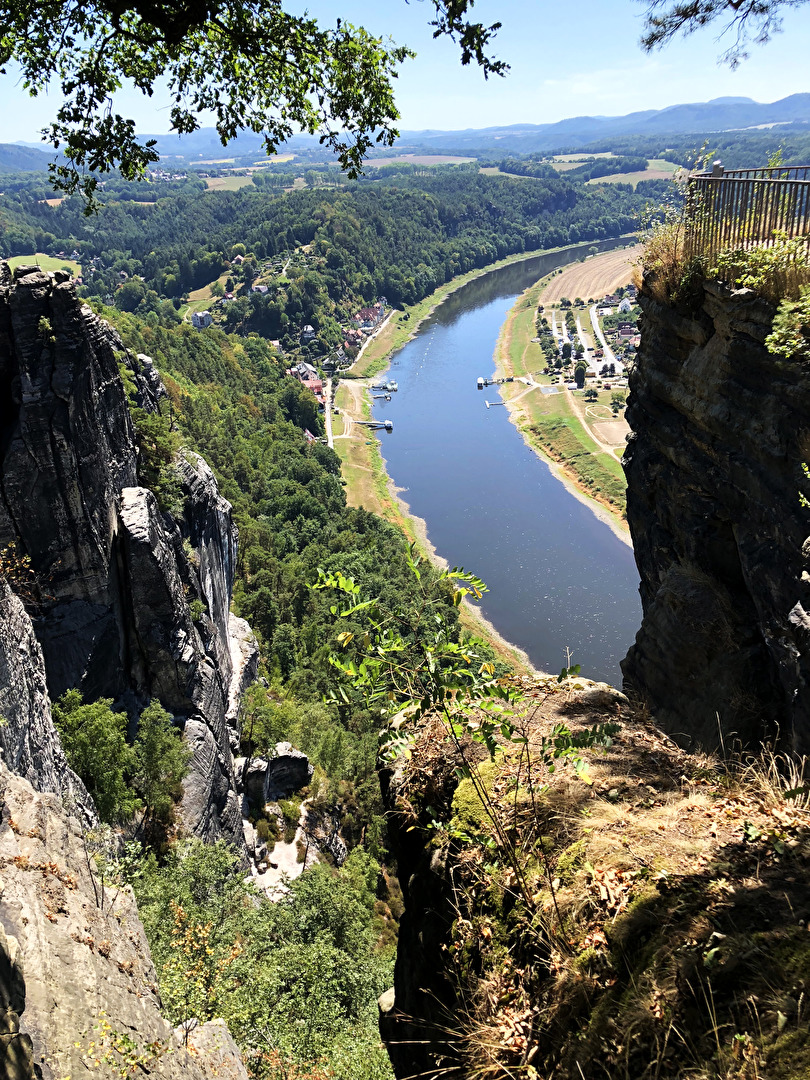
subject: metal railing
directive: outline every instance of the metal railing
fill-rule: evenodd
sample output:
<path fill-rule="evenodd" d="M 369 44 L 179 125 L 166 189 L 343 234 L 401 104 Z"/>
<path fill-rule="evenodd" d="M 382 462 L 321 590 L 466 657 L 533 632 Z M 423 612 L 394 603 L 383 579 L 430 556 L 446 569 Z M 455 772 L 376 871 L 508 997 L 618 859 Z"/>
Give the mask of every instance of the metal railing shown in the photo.
<path fill-rule="evenodd" d="M 780 237 L 810 236 L 810 166 L 789 166 L 724 171 L 721 162 L 715 162 L 711 171 L 691 175 L 687 180 L 685 246 L 687 256 L 712 256 L 723 250 L 773 245 Z"/>

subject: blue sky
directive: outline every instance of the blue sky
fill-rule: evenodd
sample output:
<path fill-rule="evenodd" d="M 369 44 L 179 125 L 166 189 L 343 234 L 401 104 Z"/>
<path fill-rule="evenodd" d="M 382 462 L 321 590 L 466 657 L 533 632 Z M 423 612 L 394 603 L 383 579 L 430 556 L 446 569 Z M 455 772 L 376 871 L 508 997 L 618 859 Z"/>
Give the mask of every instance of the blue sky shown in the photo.
<path fill-rule="evenodd" d="M 432 9 L 425 0 L 345 1 L 312 0 L 290 5 L 331 23 L 338 16 L 417 49 L 418 58 L 405 64 L 398 79 L 397 94 L 404 129 L 481 127 L 496 124 L 541 123 L 584 114 L 620 115 L 631 111 L 731 95 L 742 95 L 769 102 L 793 93 L 810 91 L 807 58 L 810 53 L 810 5 L 786 13 L 783 31 L 766 46 L 753 46 L 751 57 L 735 73 L 716 62 L 725 46 L 711 29 L 698 32 L 648 57 L 638 47 L 644 4 L 638 0 L 478 0 L 474 13 L 481 21 L 503 23 L 494 51 L 513 67 L 507 78 L 484 80 L 477 69 L 461 67 L 455 47 L 448 41 L 433 41 L 428 23 Z M 55 107 L 53 98 L 30 100 L 11 74 L 0 78 L 0 142 L 35 139 Z M 168 131 L 168 111 L 159 94 L 151 100 L 124 91 L 117 105 L 125 115 L 133 116 L 142 132 Z"/>

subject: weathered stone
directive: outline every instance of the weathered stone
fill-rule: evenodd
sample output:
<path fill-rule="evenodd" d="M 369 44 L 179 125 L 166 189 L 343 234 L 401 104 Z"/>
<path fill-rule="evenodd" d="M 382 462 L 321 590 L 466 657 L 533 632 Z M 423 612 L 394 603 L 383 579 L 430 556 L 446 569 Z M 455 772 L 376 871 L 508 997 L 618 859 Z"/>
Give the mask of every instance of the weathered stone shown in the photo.
<path fill-rule="evenodd" d="M 84 820 L 89 825 L 97 822 L 95 810 L 84 786 L 69 767 L 52 720 L 42 653 L 30 619 L 20 599 L 12 592 L 4 578 L 0 577 L 0 716 L 3 720 L 0 730 L 0 744 L 5 764 L 14 772 L 24 777 L 38 790 L 70 795 L 80 809 Z"/>
<path fill-rule="evenodd" d="M 0 269 L 0 485 L 0 548 L 15 542 L 20 553 L 29 556 L 36 575 L 34 629 L 44 654 L 48 690 L 54 697 L 75 686 L 90 700 L 109 696 L 134 715 L 154 696 L 186 731 L 193 753 L 183 810 L 189 830 L 210 840 L 220 835 L 241 846 L 242 836 L 230 748 L 238 746 L 237 720 L 240 695 L 255 673 L 256 649 L 247 624 L 232 623 L 229 610 L 237 541 L 229 504 L 220 497 L 211 471 L 197 454 L 179 462 L 185 512 L 177 523 L 159 510 L 152 494 L 137 486 L 137 447 L 119 367 L 126 366 L 140 408 L 156 410 L 166 395 L 151 359 L 129 354 L 114 331 L 76 300 L 72 284 L 29 267 L 12 275 Z M 202 601 L 206 614 L 191 616 L 191 601 Z"/>
<path fill-rule="evenodd" d="M 84 1075 L 91 1042 L 103 1036 L 102 1025 L 131 1038 L 141 1054 L 154 1043 L 156 1054 L 142 1069 L 174 1080 L 212 1080 L 223 1075 L 242 1080 L 246 1077 L 239 1054 L 221 1021 L 201 1026 L 188 1040 L 194 1051 L 190 1054 L 161 1015 L 155 972 L 131 890 L 106 887 L 92 874 L 81 824 L 66 813 L 57 795 L 36 793 L 29 783 L 0 766 L 0 795 L 3 807 L 0 823 L 0 858 L 4 867 L 3 890 L 0 899 L 0 1064 L 0 1076 L 24 1080 L 36 1076 L 42 1080 Z M 93 1072 L 104 1080 L 112 1080 L 117 1073 L 104 1064 Z"/>
<path fill-rule="evenodd" d="M 306 754 L 294 748 L 287 741 L 275 745 L 275 756 L 269 759 L 263 758 L 237 759 L 236 770 L 239 786 L 250 806 L 259 806 L 285 798 L 309 784 L 314 770 Z"/>
<path fill-rule="evenodd" d="M 205 1062 L 205 1067 L 214 1076 L 223 1080 L 247 1080 L 248 1075 L 236 1045 L 225 1021 L 221 1019 L 215 1019 L 194 1027 L 188 1035 L 188 1045 L 197 1056 Z"/>
<path fill-rule="evenodd" d="M 232 675 L 228 693 L 226 716 L 232 751 L 238 752 L 241 733 L 239 725 L 239 709 L 244 692 L 255 681 L 258 669 L 259 649 L 255 636 L 245 620 L 230 614 L 228 626 L 230 646 Z"/>
<path fill-rule="evenodd" d="M 277 743 L 275 749 L 276 755 L 267 763 L 265 787 L 265 801 L 273 801 L 287 796 L 308 785 L 312 777 L 314 770 L 306 754 L 294 748 L 287 742 Z"/>
<path fill-rule="evenodd" d="M 623 666 L 626 686 L 647 700 L 658 722 L 679 740 L 711 747 L 737 738 L 749 743 L 779 736 L 783 743 L 805 753 L 810 747 L 810 637 L 800 602 L 807 589 L 802 581 L 807 524 L 798 496 L 810 444 L 810 374 L 804 364 L 778 361 L 763 346 L 775 309 L 748 290 L 731 291 L 706 281 L 702 300 L 693 311 L 675 311 L 642 292 L 642 336 L 626 416 L 634 432 L 623 461 L 628 479 L 628 518 L 641 577 L 643 624 Z"/>

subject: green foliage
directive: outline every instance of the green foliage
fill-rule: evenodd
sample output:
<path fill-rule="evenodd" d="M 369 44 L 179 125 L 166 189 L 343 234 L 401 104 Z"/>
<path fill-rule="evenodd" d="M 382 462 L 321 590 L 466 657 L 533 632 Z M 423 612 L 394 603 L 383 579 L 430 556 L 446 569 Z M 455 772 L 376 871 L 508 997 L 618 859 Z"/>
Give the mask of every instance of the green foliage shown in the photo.
<path fill-rule="evenodd" d="M 180 434 L 172 429 L 169 419 L 160 413 L 131 408 L 130 412 L 135 426 L 139 452 L 138 463 L 139 481 L 153 492 L 161 510 L 178 516 L 182 513 L 183 503 L 181 486 L 174 460 L 180 448 Z"/>
<path fill-rule="evenodd" d="M 598 725 L 575 734 L 559 723 L 529 749 L 527 734 L 517 721 L 523 691 L 507 679 L 497 678 L 492 663 L 476 663 L 475 641 L 457 642 L 436 600 L 421 585 L 420 562 L 412 546 L 408 562 L 422 600 L 408 613 L 399 608 L 387 611 L 376 598 L 361 600 L 359 585 L 339 572 L 329 575 L 320 570 L 316 589 L 328 589 L 345 598 L 343 607 L 335 603 L 330 610 L 337 619 L 354 619 L 362 612 L 365 625 L 359 641 L 351 630 L 340 631 L 336 639 L 341 651 L 329 657 L 340 676 L 337 692 L 346 700 L 349 690 L 362 694 L 367 704 L 377 710 L 386 725 L 381 734 L 381 757 L 388 762 L 409 754 L 421 719 L 439 717 L 458 763 L 459 794 L 449 831 L 452 838 L 483 843 L 509 864 L 524 902 L 532 906 L 525 853 L 516 841 L 491 788 L 497 771 L 496 757 L 507 748 L 520 747 L 520 761 L 526 754 L 526 794 L 536 812 L 536 799 L 547 787 L 535 779 L 535 768 L 551 775 L 559 763 L 571 762 L 578 774 L 585 770 L 580 750 L 596 746 L 609 746 L 618 726 L 611 724 Z M 479 578 L 456 567 L 441 575 L 451 588 L 454 607 L 468 595 L 478 600 L 487 588 Z M 490 761 L 482 765 L 468 750 L 472 742 L 486 747 Z M 355 642 L 357 655 L 346 659 L 343 654 Z M 485 818 L 488 838 L 482 838 L 479 827 Z M 444 829 L 443 822 L 429 820 L 430 827 Z M 572 673 L 570 668 L 561 672 L 561 679 Z M 424 807 L 425 813 L 432 820 L 431 807 Z"/>
<path fill-rule="evenodd" d="M 174 804 L 182 797 L 182 782 L 188 771 L 191 753 L 183 744 L 179 730 L 173 726 L 171 716 L 155 699 L 140 715 L 134 749 L 132 784 L 143 805 L 145 816 L 165 824 L 170 823 Z"/>
<path fill-rule="evenodd" d="M 183 745 L 179 733 L 172 725 L 171 716 L 154 700 L 141 714 L 134 744 L 129 746 L 126 737 L 128 719 L 126 713 L 113 711 L 111 698 L 84 704 L 79 690 L 68 691 L 53 704 L 53 717 L 69 763 L 85 785 L 93 798 L 102 821 L 112 823 L 126 821 L 138 810 L 143 810 L 146 819 L 165 825 L 171 823 L 173 804 L 180 798 L 182 781 L 187 771 L 190 753 Z"/>
<path fill-rule="evenodd" d="M 112 699 L 102 699 L 84 705 L 79 690 L 69 690 L 53 704 L 53 718 L 61 739 L 69 764 L 86 786 L 95 803 L 102 820 L 109 822 L 126 820 L 132 816 L 138 805 L 137 797 L 127 780 L 133 766 L 133 752 L 126 740 L 127 717 L 125 713 L 112 711 Z"/>
<path fill-rule="evenodd" d="M 766 339 L 765 345 L 772 354 L 786 360 L 806 360 L 810 358 L 810 285 L 801 286 L 798 300 L 783 299 L 774 318 L 771 333 Z"/>
<path fill-rule="evenodd" d="M 390 983 L 392 956 L 375 952 L 374 907 L 380 867 L 363 852 L 354 851 L 339 872 L 318 865 L 290 884 L 289 892 L 275 904 L 262 899 L 244 879 L 237 856 L 221 843 L 209 845 L 193 841 L 172 850 L 163 867 L 150 857 L 134 887 L 160 980 L 162 998 L 170 1020 L 177 1024 L 192 1016 L 202 1019 L 220 1016 L 226 1019 L 255 1076 L 265 1076 L 272 1049 L 297 1066 L 329 1064 L 337 1080 L 386 1080 L 392 1075 L 376 1030 L 376 997 Z"/>
<path fill-rule="evenodd" d="M 801 290 L 810 278 L 810 254 L 806 236 L 789 237 L 783 232 L 776 232 L 772 243 L 768 246 L 750 245 L 745 247 L 721 252 L 715 256 L 715 264 L 708 272 L 727 282 L 733 287 L 752 289 L 775 302 L 788 298 L 801 297 Z"/>

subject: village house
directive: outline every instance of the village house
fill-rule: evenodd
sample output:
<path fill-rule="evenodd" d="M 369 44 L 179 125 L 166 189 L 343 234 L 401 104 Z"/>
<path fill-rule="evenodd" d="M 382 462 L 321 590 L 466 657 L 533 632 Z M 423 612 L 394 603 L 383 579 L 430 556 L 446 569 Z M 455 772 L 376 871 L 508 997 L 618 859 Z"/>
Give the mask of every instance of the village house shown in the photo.
<path fill-rule="evenodd" d="M 309 324 L 306 324 L 302 329 L 300 333 L 300 340 L 301 344 L 307 344 L 313 341 L 317 338 L 317 333 L 313 327 Z"/>
<path fill-rule="evenodd" d="M 268 286 L 264 284 L 254 284 L 252 287 L 252 292 L 257 294 L 266 295 L 268 292 Z"/>
<path fill-rule="evenodd" d="M 191 316 L 191 323 L 194 328 L 201 329 L 206 328 L 212 325 L 213 319 L 210 311 L 205 311 L 201 312 L 193 312 Z"/>
<path fill-rule="evenodd" d="M 287 370 L 287 374 L 291 375 L 297 378 L 302 382 L 309 380 L 318 380 L 318 373 L 315 367 L 308 363 L 302 361 Z"/>
<path fill-rule="evenodd" d="M 377 327 L 384 317 L 385 309 L 384 300 L 378 300 L 376 304 L 370 307 L 361 308 L 354 316 L 353 320 L 360 330 L 367 334 Z"/>
<path fill-rule="evenodd" d="M 628 297 L 624 297 L 621 301 L 618 306 L 618 313 L 630 313 L 632 306 L 632 302 Z"/>

